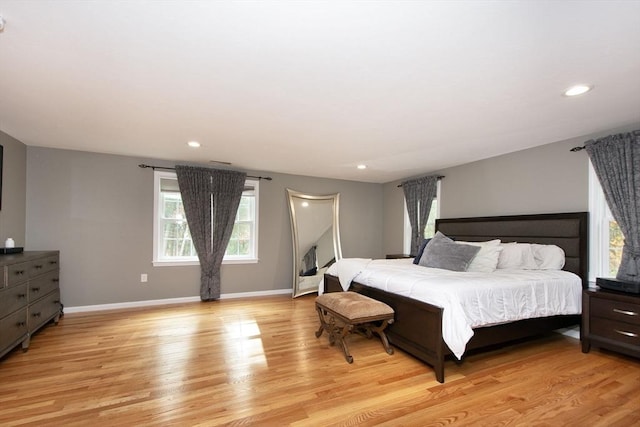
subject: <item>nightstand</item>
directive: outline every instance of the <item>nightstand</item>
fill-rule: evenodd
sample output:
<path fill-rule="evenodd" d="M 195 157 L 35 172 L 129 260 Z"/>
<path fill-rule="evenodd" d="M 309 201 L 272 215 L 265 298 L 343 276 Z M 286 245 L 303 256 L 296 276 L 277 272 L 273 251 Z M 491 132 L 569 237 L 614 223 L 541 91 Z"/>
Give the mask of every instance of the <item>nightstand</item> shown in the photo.
<path fill-rule="evenodd" d="M 582 341 L 582 352 L 587 354 L 592 346 L 604 348 L 640 358 L 640 295 L 622 293 L 595 288 L 583 291 L 583 305 L 581 337 Z"/>

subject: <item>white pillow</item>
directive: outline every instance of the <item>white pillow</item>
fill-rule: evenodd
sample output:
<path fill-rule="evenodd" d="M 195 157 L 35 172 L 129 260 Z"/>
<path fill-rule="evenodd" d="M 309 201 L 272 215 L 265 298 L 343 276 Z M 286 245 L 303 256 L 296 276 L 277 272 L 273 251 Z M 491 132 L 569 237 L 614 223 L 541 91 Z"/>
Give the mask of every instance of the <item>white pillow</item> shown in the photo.
<path fill-rule="evenodd" d="M 469 272 L 492 272 L 496 269 L 498 262 L 500 253 L 503 249 L 500 245 L 501 241 L 497 239 L 492 241 L 480 242 L 456 241 L 456 243 L 476 246 L 480 246 L 480 250 L 472 260 L 466 271 Z"/>
<path fill-rule="evenodd" d="M 527 243 L 513 243 L 505 243 L 501 244 L 502 250 L 500 253 L 497 268 L 500 269 L 527 269 L 532 270 L 539 269 L 533 254 L 532 245 Z"/>
<path fill-rule="evenodd" d="M 542 270 L 561 270 L 565 264 L 565 253 L 561 248 L 555 245 L 548 245 L 532 244 L 532 251 L 538 268 Z"/>

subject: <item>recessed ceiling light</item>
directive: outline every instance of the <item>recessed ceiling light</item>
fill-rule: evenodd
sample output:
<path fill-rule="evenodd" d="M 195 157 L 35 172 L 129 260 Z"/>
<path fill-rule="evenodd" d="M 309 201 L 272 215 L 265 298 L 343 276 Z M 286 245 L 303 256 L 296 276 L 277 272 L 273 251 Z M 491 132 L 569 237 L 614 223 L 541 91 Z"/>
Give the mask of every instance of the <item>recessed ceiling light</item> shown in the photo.
<path fill-rule="evenodd" d="M 573 96 L 577 96 L 585 93 L 593 89 L 593 85 L 578 84 L 580 85 L 576 85 L 569 87 L 566 91 L 565 89 L 564 95 L 569 97 Z"/>
<path fill-rule="evenodd" d="M 363 170 L 367 168 L 367 165 L 363 164 L 359 164 L 358 166 L 357 164 L 357 169 Z"/>
<path fill-rule="evenodd" d="M 190 141 L 186 144 L 190 147 L 194 148 L 198 148 L 202 145 L 199 142 L 195 141 Z"/>
<path fill-rule="evenodd" d="M 304 201 L 301 203 L 302 207 L 308 207 L 309 205 L 309 203 L 305 201 Z"/>

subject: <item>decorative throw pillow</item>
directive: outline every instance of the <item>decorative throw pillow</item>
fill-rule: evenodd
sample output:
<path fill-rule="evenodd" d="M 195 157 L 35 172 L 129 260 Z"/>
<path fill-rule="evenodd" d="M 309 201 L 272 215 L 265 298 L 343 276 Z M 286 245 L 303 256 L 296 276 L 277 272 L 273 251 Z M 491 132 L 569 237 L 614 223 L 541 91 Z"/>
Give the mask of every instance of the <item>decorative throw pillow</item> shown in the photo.
<path fill-rule="evenodd" d="M 423 240 L 420 245 L 417 253 L 415 257 L 414 256 L 413 264 L 414 264 L 418 265 L 423 253 L 424 249 L 431 239 L 431 238 L 427 239 L 423 239 Z"/>
<path fill-rule="evenodd" d="M 531 245 L 527 243 L 514 243 L 502 243 L 501 246 L 503 248 L 501 254 L 500 252 L 497 268 L 500 269 L 527 269 L 532 270 L 539 269 L 535 261 Z"/>
<path fill-rule="evenodd" d="M 496 268 L 498 263 L 500 252 L 502 251 L 502 247 L 500 246 L 501 240 L 497 239 L 491 241 L 479 242 L 455 241 L 459 244 L 465 244 L 480 247 L 480 250 L 472 260 L 466 271 L 471 272 L 493 272 Z"/>
<path fill-rule="evenodd" d="M 456 271 L 466 271 L 470 263 L 479 251 L 481 247 L 456 243 L 451 239 L 438 231 L 436 234 L 426 246 L 420 259 L 419 265 L 427 267 L 438 268 Z"/>

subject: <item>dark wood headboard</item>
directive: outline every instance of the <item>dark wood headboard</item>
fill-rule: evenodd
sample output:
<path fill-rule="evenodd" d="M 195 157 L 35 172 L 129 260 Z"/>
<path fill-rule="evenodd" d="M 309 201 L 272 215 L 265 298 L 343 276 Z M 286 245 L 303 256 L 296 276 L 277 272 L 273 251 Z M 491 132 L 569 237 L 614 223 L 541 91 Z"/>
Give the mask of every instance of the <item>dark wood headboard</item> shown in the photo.
<path fill-rule="evenodd" d="M 588 288 L 588 212 L 577 212 L 575 213 L 565 213 L 522 215 L 487 217 L 463 218 L 449 218 L 436 220 L 436 229 L 455 240 L 478 241 L 484 241 L 494 239 L 500 239 L 504 242 L 551 244 L 557 245 L 564 250 L 566 262 L 563 270 L 573 272 L 582 278 L 583 288 Z"/>

